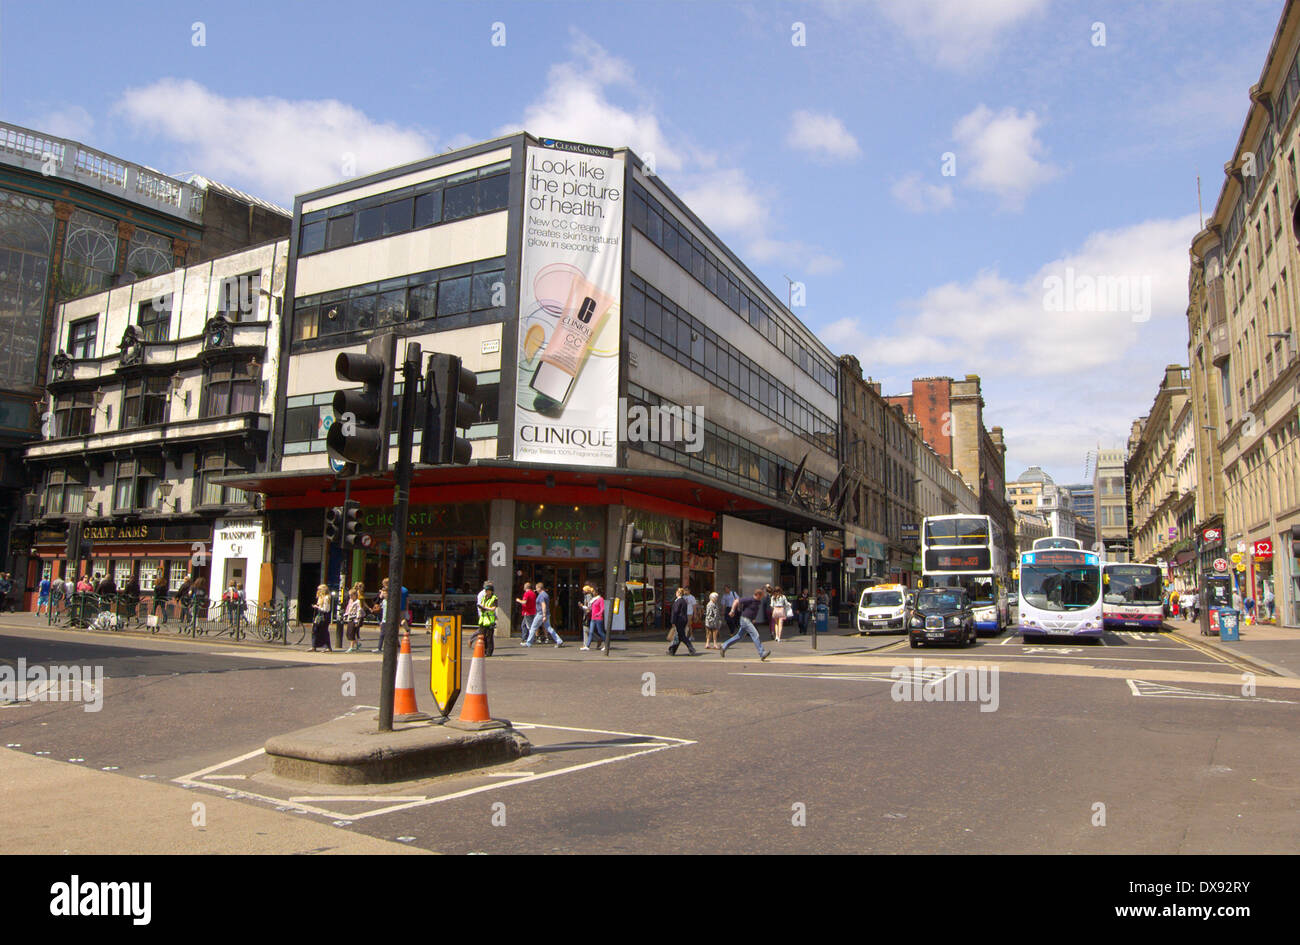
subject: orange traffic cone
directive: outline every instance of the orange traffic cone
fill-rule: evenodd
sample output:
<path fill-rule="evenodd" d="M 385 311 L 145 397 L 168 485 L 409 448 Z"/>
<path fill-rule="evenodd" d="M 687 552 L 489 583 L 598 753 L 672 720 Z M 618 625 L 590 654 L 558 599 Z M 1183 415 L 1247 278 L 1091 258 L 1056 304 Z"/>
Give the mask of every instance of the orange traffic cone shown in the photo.
<path fill-rule="evenodd" d="M 485 668 L 486 652 L 483 638 L 481 634 L 475 638 L 475 645 L 467 684 L 465 689 L 460 722 L 481 723 L 492 721 L 489 709 L 486 690 Z"/>
<path fill-rule="evenodd" d="M 400 650 L 398 658 L 394 691 L 394 721 L 407 722 L 428 719 L 428 715 L 419 711 L 416 701 L 413 682 L 413 668 L 410 644 L 409 632 L 403 631 L 400 635 Z"/>

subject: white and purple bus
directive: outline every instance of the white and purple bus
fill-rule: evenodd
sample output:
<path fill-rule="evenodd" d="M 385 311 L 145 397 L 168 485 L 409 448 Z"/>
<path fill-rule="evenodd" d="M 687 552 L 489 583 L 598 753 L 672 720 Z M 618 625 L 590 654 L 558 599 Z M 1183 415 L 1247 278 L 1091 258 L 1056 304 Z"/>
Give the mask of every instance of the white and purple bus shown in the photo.
<path fill-rule="evenodd" d="M 974 614 L 976 631 L 999 635 L 1009 624 L 1006 550 L 1002 534 L 989 515 L 950 514 L 924 517 L 921 533 L 923 587 L 965 587 Z"/>
<path fill-rule="evenodd" d="M 1056 635 L 1100 640 L 1103 634 L 1102 605 L 1102 567 L 1099 555 L 1093 552 L 1064 548 L 1031 551 L 1021 554 L 1019 573 L 1019 628 L 1024 639 Z"/>
<path fill-rule="evenodd" d="M 1150 564 L 1124 563 L 1108 563 L 1103 566 L 1103 621 L 1106 629 L 1130 628 L 1159 631 L 1163 626 L 1163 576 L 1159 566 Z"/>

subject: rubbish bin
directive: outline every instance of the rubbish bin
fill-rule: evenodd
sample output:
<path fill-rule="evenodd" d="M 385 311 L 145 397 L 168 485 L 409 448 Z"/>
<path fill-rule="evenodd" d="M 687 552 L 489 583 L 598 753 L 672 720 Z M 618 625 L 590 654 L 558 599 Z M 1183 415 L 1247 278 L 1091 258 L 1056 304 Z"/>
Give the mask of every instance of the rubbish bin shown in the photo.
<path fill-rule="evenodd" d="M 1236 610 L 1227 609 L 1219 611 L 1219 621 L 1220 641 L 1239 641 L 1239 622 L 1240 614 Z"/>
<path fill-rule="evenodd" d="M 829 609 L 827 605 L 823 604 L 817 606 L 815 616 L 816 633 L 823 634 L 828 633 L 829 617 Z"/>

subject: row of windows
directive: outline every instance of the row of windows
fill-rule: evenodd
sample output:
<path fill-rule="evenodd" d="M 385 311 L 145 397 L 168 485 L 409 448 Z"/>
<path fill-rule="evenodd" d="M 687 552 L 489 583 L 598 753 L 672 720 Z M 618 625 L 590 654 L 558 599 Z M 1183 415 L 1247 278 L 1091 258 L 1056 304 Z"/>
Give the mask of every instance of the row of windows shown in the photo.
<path fill-rule="evenodd" d="M 378 326 L 454 316 L 474 312 L 503 309 L 506 302 L 506 289 L 503 257 L 490 259 L 296 299 L 294 306 L 293 341 L 302 341 L 327 335 L 372 329 Z"/>
<path fill-rule="evenodd" d="M 176 481 L 165 476 L 164 459 L 158 456 L 119 460 L 114 464 L 110 495 L 112 512 L 134 512 L 162 510 L 164 506 L 160 486 Z M 191 507 L 209 507 L 247 504 L 248 498 L 245 491 L 216 483 L 218 478 L 253 471 L 256 460 L 251 453 L 235 448 L 208 450 L 197 456 Z M 53 469 L 48 472 L 42 507 L 44 515 L 78 515 L 87 512 L 88 473 L 85 466 Z M 178 501 L 174 492 L 169 502 Z M 106 510 L 101 508 L 95 511 L 101 514 Z"/>
<path fill-rule="evenodd" d="M 333 419 L 333 391 L 311 395 L 302 395 L 287 398 L 284 420 L 285 454 L 325 453 L 325 435 Z M 496 437 L 499 417 L 499 397 L 500 371 L 476 373 L 478 384 L 471 400 L 475 409 L 475 418 L 468 435 L 469 440 Z M 416 399 L 415 442 L 418 446 L 424 425 L 427 398 L 420 397 Z M 400 380 L 395 384 L 391 414 L 397 417 L 404 385 Z M 396 445 L 397 433 L 393 433 L 393 445 Z"/>
<path fill-rule="evenodd" d="M 300 227 L 298 253 L 303 256 L 506 209 L 508 199 L 509 162 L 497 164 L 373 196 L 303 215 Z"/>
<path fill-rule="evenodd" d="M 218 292 L 217 314 L 233 322 L 253 320 L 257 313 L 256 297 L 260 284 L 260 270 L 223 279 Z M 143 340 L 148 343 L 163 343 L 169 340 L 173 308 L 173 294 L 167 293 L 139 303 L 137 307 L 136 324 L 140 329 Z M 95 357 L 99 317 L 95 315 L 69 323 L 67 352 L 72 359 L 87 359 Z"/>
<path fill-rule="evenodd" d="M 705 419 L 701 450 L 688 452 L 686 442 L 660 442 L 640 441 L 629 443 L 632 447 L 685 467 L 779 498 L 784 498 L 795 469 L 795 463 Z M 649 407 L 674 404 L 659 395 L 631 383 L 628 388 L 628 406 Z M 814 506 L 823 505 L 828 501 L 830 483 L 812 474 L 805 474 L 801 484 L 810 491 Z"/>
<path fill-rule="evenodd" d="M 633 184 L 630 194 L 630 223 L 716 297 L 765 337 L 829 393 L 836 394 L 838 387 L 837 368 L 812 354 L 798 342 L 796 333 L 785 325 L 783 319 L 745 289 L 713 253 L 696 238 L 639 185 Z"/>
<path fill-rule="evenodd" d="M 836 438 L 834 422 L 787 386 L 752 364 L 744 354 L 638 276 L 633 273 L 626 302 L 630 335 L 657 349 L 788 429 L 824 450 L 834 453 Z"/>
<path fill-rule="evenodd" d="M 246 359 L 211 363 L 204 371 L 199 413 L 199 419 L 216 419 L 257 410 L 261 390 L 261 370 Z M 116 429 L 125 430 L 168 422 L 173 392 L 171 376 L 138 376 L 123 381 L 121 407 Z M 74 391 L 57 396 L 54 406 L 54 422 L 50 437 L 88 436 L 95 432 L 96 391 Z M 112 429 L 110 408 L 105 407 L 105 430 Z"/>

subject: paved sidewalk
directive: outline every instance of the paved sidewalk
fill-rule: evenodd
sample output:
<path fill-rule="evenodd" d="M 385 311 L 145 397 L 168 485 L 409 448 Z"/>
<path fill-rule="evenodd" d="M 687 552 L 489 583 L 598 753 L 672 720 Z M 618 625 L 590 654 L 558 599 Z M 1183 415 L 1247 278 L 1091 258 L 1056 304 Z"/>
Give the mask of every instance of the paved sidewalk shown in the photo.
<path fill-rule="evenodd" d="M 372 652 L 378 643 L 378 629 L 368 624 L 362 630 L 362 651 L 351 655 L 340 651 L 311 653 L 309 635 L 302 644 L 288 645 L 247 640 L 236 641 L 229 636 L 208 635 L 188 636 L 165 629 L 155 633 L 144 630 L 98 631 L 49 625 L 45 618 L 29 613 L 0 613 L 0 630 L 37 631 L 54 635 L 77 634 L 80 639 L 111 645 L 135 646 L 153 644 L 170 650 L 178 646 L 211 651 L 215 646 L 225 653 L 237 653 L 251 657 L 325 663 L 380 660 L 379 654 Z M 875 650 L 906 639 L 902 633 L 862 636 L 832 628 L 831 632 L 818 635 L 817 650 L 812 650 L 811 635 L 786 631 L 780 644 L 772 640 L 769 628 L 762 626 L 759 634 L 774 657 L 789 656 L 828 655 Z M 607 658 L 598 648 L 583 652 L 580 633 L 564 634 L 565 647 L 556 648 L 549 640 L 524 648 L 519 636 L 496 638 L 493 660 L 537 659 L 578 661 Z M 615 639 L 608 659 L 667 657 L 666 631 L 625 640 Z M 420 624 L 409 634 L 414 657 L 428 656 L 432 638 Z M 704 631 L 697 630 L 693 638 L 700 657 L 718 657 L 717 651 L 704 649 Z M 464 627 L 461 632 L 468 653 L 475 628 Z M 753 645 L 746 636 L 735 645 L 746 649 L 753 655 Z M 679 648 L 678 657 L 689 658 L 685 648 Z M 731 635 L 723 632 L 723 641 Z"/>
<path fill-rule="evenodd" d="M 1258 624 L 1240 627 L 1238 642 L 1223 642 L 1216 636 L 1200 636 L 1200 624 L 1178 618 L 1172 618 L 1165 621 L 1166 626 L 1182 637 L 1213 649 L 1226 655 L 1255 665 L 1263 669 L 1288 677 L 1300 678 L 1300 629 L 1295 629 Z"/>
<path fill-rule="evenodd" d="M 4 773 L 6 800 L 0 807 L 0 845 L 7 854 L 416 854 L 429 852 L 339 828 L 312 819 L 163 782 L 143 780 L 87 768 L 81 765 L 34 756 L 18 750 L 0 749 L 0 768 Z M 202 826 L 195 826 L 195 803 L 202 802 Z"/>

